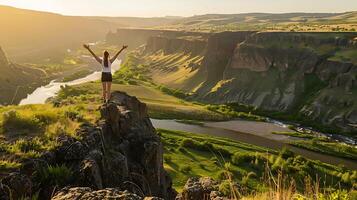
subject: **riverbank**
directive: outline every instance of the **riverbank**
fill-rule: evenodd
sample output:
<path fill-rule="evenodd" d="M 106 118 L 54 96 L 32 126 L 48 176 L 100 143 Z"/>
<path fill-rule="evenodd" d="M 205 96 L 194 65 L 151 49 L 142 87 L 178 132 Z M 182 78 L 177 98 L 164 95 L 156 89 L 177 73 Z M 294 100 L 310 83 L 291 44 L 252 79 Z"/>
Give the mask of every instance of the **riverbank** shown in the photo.
<path fill-rule="evenodd" d="M 212 136 L 228 138 L 233 140 L 267 148 L 272 149 L 279 151 L 285 147 L 294 152 L 307 158 L 314 160 L 318 160 L 322 162 L 327 163 L 334 165 L 343 165 L 351 169 L 357 170 L 357 164 L 354 160 L 346 159 L 335 156 L 324 154 L 293 146 L 281 140 L 281 137 L 277 140 L 271 139 L 257 135 L 253 134 L 235 131 L 230 129 L 226 127 L 224 128 L 211 126 L 210 122 L 205 123 L 205 125 L 199 125 L 185 124 L 179 123 L 173 120 L 161 120 L 151 119 L 152 122 L 155 128 L 167 129 L 172 130 L 190 132 L 198 134 L 204 134 Z M 234 120 L 232 124 L 234 127 Z"/>

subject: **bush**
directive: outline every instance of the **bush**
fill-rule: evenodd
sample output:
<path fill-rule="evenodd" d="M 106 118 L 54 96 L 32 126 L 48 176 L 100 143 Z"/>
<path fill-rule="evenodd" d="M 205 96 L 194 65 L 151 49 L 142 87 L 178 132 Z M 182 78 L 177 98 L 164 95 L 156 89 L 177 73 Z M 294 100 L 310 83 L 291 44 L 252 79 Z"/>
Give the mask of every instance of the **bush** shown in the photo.
<path fill-rule="evenodd" d="M 249 172 L 247 175 L 243 176 L 242 181 L 241 180 L 242 185 L 243 185 L 247 186 L 249 181 L 253 178 L 256 178 L 257 176 L 255 172 Z"/>
<path fill-rule="evenodd" d="M 84 117 L 83 116 L 79 111 L 71 109 L 72 110 L 69 110 L 65 111 L 65 116 L 70 119 L 74 121 L 76 120 L 79 121 L 83 121 Z"/>
<path fill-rule="evenodd" d="M 169 95 L 174 96 L 178 98 L 185 99 L 188 95 L 185 93 L 177 89 L 175 90 L 176 89 L 171 89 L 161 85 L 162 86 L 158 86 L 158 89 L 164 93 Z"/>
<path fill-rule="evenodd" d="M 37 170 L 35 176 L 37 180 L 38 178 L 38 182 L 44 185 L 61 186 L 63 186 L 67 184 L 70 180 L 73 174 L 71 169 L 70 169 L 65 165 L 59 165 L 51 166 L 52 165 L 45 167 L 41 167 Z"/>
<path fill-rule="evenodd" d="M 190 148 L 195 148 L 196 146 L 195 141 L 192 141 L 194 140 L 188 138 L 184 138 L 181 142 L 180 146 Z"/>
<path fill-rule="evenodd" d="M 200 151 L 212 152 L 213 153 L 218 154 L 218 156 L 230 157 L 231 155 L 231 154 L 228 150 L 218 147 L 215 146 L 209 142 L 205 141 L 200 142 L 194 141 L 195 140 L 185 138 L 185 139 L 182 140 L 180 146 L 182 147 L 194 149 Z"/>
<path fill-rule="evenodd" d="M 221 192 L 224 196 L 229 197 L 236 200 L 239 195 L 237 184 L 235 182 L 228 180 L 226 180 L 222 182 L 221 183 L 219 186 L 219 192 Z"/>
<path fill-rule="evenodd" d="M 21 139 L 17 140 L 14 144 L 10 146 L 12 152 L 16 153 L 17 152 L 23 152 L 25 153 L 31 151 L 40 151 L 43 149 L 43 145 L 38 138 L 36 138 L 29 140 Z"/>
<path fill-rule="evenodd" d="M 184 165 L 179 167 L 179 171 L 183 172 L 184 173 L 188 173 L 192 170 L 191 166 L 187 165 Z"/>
<path fill-rule="evenodd" d="M 255 161 L 256 158 L 254 154 L 253 153 L 243 152 L 236 152 L 231 158 L 233 164 L 237 165 L 241 165 L 243 163 L 250 163 L 254 161 Z"/>
<path fill-rule="evenodd" d="M 32 117 L 20 116 L 16 110 L 11 110 L 4 113 L 3 112 L 3 117 L 2 126 L 6 132 L 14 129 L 19 130 L 31 131 L 40 129 L 42 127 L 41 123 L 38 118 Z"/>
<path fill-rule="evenodd" d="M 282 158 L 286 159 L 296 156 L 293 154 L 295 153 L 291 151 L 285 147 L 279 152 L 279 154 Z"/>

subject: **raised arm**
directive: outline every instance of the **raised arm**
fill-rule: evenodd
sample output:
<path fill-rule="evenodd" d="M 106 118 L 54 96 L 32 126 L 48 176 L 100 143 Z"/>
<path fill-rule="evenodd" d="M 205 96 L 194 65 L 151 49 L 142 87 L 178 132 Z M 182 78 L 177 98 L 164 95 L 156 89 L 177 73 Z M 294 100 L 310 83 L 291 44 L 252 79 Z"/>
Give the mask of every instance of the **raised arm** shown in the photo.
<path fill-rule="evenodd" d="M 127 45 L 124 45 L 121 50 L 120 50 L 114 55 L 115 56 L 111 58 L 110 61 L 112 64 L 114 62 L 122 51 L 128 47 Z"/>
<path fill-rule="evenodd" d="M 89 45 L 88 44 L 84 44 L 83 47 L 89 51 L 96 60 L 97 62 L 102 63 L 102 59 L 100 58 L 91 50 Z"/>

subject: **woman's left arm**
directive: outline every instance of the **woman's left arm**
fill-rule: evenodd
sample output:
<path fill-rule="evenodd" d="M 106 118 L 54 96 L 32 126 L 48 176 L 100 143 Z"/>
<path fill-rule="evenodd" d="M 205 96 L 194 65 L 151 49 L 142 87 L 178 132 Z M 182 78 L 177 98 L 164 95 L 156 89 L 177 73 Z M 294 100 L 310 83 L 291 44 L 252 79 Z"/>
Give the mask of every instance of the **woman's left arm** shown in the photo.
<path fill-rule="evenodd" d="M 118 51 L 113 58 L 110 59 L 110 62 L 113 63 L 117 58 L 122 51 L 128 47 L 127 45 L 124 45 L 121 50 Z"/>

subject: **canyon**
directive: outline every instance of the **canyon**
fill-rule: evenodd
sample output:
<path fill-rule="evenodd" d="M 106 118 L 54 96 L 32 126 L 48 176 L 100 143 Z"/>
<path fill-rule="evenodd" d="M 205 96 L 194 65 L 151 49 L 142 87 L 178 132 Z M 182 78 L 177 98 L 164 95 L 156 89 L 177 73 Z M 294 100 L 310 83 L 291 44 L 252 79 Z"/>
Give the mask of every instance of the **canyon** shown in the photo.
<path fill-rule="evenodd" d="M 139 47 L 132 55 L 135 59 L 135 66 L 141 66 L 143 74 L 151 78 L 154 83 L 161 84 L 171 88 L 181 90 L 188 94 L 190 99 L 207 103 L 223 104 L 228 103 L 237 103 L 247 105 L 262 112 L 278 114 L 292 114 L 305 121 L 316 122 L 324 126 L 329 126 L 331 130 L 349 133 L 356 133 L 357 115 L 356 77 L 357 73 L 357 61 L 355 56 L 357 51 L 357 33 L 353 32 L 345 33 L 261 32 L 249 31 L 210 33 L 171 31 L 141 30 L 134 30 L 118 29 L 116 33 L 107 34 L 107 41 L 112 44 L 122 43 L 127 37 L 122 37 L 130 33 L 131 38 L 136 38 L 136 43 L 129 41 L 129 45 Z"/>

